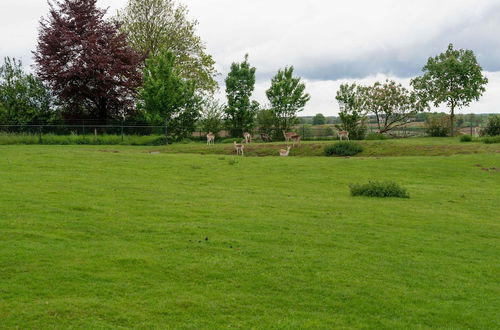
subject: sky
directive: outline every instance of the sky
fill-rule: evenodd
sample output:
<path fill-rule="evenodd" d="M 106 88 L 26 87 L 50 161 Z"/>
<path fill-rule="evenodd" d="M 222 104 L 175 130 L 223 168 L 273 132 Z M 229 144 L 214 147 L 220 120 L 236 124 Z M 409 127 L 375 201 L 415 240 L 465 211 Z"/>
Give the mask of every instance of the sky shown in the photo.
<path fill-rule="evenodd" d="M 335 115 L 339 112 L 335 96 L 340 84 L 355 82 L 366 84 L 392 79 L 407 85 L 413 77 L 419 75 L 428 58 L 446 50 L 448 44 L 453 43 L 456 48 L 473 49 L 489 81 L 486 92 L 479 102 L 474 103 L 461 113 L 496 113 L 500 112 L 500 20 L 500 0 L 343 0 L 180 0 L 190 9 L 190 17 L 199 21 L 198 33 L 205 42 L 209 53 L 213 55 L 219 72 L 220 90 L 219 97 L 223 98 L 224 80 L 232 62 L 240 62 L 248 52 L 251 64 L 257 68 L 257 80 L 254 98 L 263 105 L 268 104 L 264 92 L 270 87 L 270 80 L 280 68 L 293 65 L 297 75 L 301 76 L 311 97 L 302 115 L 312 115 L 319 113 Z M 48 14 L 48 6 L 46 0 L 0 0 L 0 57 L 8 56 L 21 58 L 27 67 L 33 63 L 31 52 L 36 47 L 37 31 L 40 18 Z M 107 8 L 111 16 L 126 5 L 127 0 L 98 0 L 98 7 Z"/>

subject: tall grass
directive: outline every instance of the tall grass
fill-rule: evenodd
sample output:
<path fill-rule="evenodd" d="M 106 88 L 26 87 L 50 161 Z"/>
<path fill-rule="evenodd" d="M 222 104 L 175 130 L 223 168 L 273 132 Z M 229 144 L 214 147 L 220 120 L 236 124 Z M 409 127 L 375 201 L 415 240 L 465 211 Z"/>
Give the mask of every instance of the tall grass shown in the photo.
<path fill-rule="evenodd" d="M 99 135 L 95 136 L 91 135 L 62 135 L 46 134 L 42 135 L 24 134 L 0 133 L 0 145 L 29 145 L 33 144 L 56 145 L 135 145 L 139 146 L 152 145 L 165 145 L 165 137 L 161 135 L 149 135 L 145 136 L 133 135 L 123 135 L 123 139 L 121 135 Z"/>

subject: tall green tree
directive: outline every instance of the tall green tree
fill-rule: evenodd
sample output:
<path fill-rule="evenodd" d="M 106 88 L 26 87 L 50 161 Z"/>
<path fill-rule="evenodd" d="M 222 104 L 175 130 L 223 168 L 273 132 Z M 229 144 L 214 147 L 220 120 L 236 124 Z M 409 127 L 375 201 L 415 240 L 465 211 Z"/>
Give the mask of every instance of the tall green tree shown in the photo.
<path fill-rule="evenodd" d="M 454 136 L 454 127 L 455 111 L 461 108 L 469 106 L 471 102 L 479 100 L 485 91 L 485 87 L 489 80 L 483 75 L 481 66 L 479 64 L 473 51 L 464 49 L 456 50 L 451 43 L 445 52 L 433 57 L 429 58 L 427 63 L 423 69 L 424 74 L 412 80 L 412 85 L 419 93 L 423 97 L 434 104 L 437 108 L 440 104 L 445 104 L 450 110 L 450 131 L 452 136 Z"/>
<path fill-rule="evenodd" d="M 377 82 L 371 86 L 363 88 L 365 100 L 364 110 L 375 117 L 377 124 L 379 133 L 386 133 L 396 128 L 407 124 L 413 120 L 418 113 L 428 109 L 427 102 L 421 100 L 418 96 L 418 94 L 391 80 L 386 80 L 384 84 Z"/>
<path fill-rule="evenodd" d="M 324 115 L 320 113 L 314 116 L 312 121 L 313 123 L 313 125 L 322 125 L 326 124 L 326 119 Z"/>
<path fill-rule="evenodd" d="M 163 123 L 167 126 L 169 134 L 178 138 L 188 136 L 195 130 L 195 125 L 200 113 L 201 98 L 195 93 L 195 83 L 182 77 L 180 71 L 175 65 L 175 55 L 167 50 L 162 50 L 158 55 L 150 57 L 146 62 L 144 73 L 144 82 L 139 91 L 139 98 L 138 107 L 149 121 L 158 124 Z"/>
<path fill-rule="evenodd" d="M 255 87 L 255 80 L 256 68 L 251 66 L 248 60 L 248 53 L 242 63 L 232 63 L 230 71 L 225 81 L 226 87 L 227 105 L 225 111 L 225 115 L 226 123 L 230 132 L 232 137 L 241 137 L 244 131 L 250 131 L 253 127 L 256 114 L 259 108 L 258 102 L 250 100 Z"/>
<path fill-rule="evenodd" d="M 127 5 L 123 10 L 118 12 L 117 19 L 121 25 L 121 29 L 127 34 L 129 43 L 146 58 L 158 55 L 161 50 L 165 49 L 175 54 L 176 62 L 182 77 L 194 80 L 197 90 L 212 93 L 217 89 L 215 62 L 207 52 L 205 43 L 196 33 L 198 22 L 187 17 L 189 13 L 187 7 L 172 0 L 129 0 Z"/>
<path fill-rule="evenodd" d="M 367 129 L 365 123 L 366 115 L 364 111 L 365 99 L 364 88 L 355 84 L 342 84 L 337 92 L 336 98 L 339 104 L 340 111 L 339 112 L 339 116 L 341 124 L 336 125 L 337 129 L 348 131 L 351 139 L 364 139 Z"/>
<path fill-rule="evenodd" d="M 301 82 L 301 78 L 293 76 L 294 68 L 293 66 L 278 71 L 275 77 L 274 76 L 271 82 L 271 86 L 266 92 L 267 97 L 270 101 L 271 107 L 276 119 L 276 129 L 281 135 L 281 131 L 289 131 L 291 127 L 297 121 L 297 113 L 302 111 L 307 103 L 310 99 L 310 95 L 305 92 L 306 85 Z"/>
<path fill-rule="evenodd" d="M 199 122 L 202 130 L 206 133 L 211 132 L 216 135 L 223 129 L 224 121 L 224 113 L 225 105 L 221 104 L 219 101 L 211 97 L 204 99 L 202 105 L 201 116 Z"/>
<path fill-rule="evenodd" d="M 54 99 L 48 87 L 39 79 L 31 74 L 27 74 L 23 69 L 22 62 L 18 60 L 6 57 L 3 64 L 0 68 L 0 122 L 4 124 L 18 125 L 37 124 L 48 124 L 59 115 Z"/>

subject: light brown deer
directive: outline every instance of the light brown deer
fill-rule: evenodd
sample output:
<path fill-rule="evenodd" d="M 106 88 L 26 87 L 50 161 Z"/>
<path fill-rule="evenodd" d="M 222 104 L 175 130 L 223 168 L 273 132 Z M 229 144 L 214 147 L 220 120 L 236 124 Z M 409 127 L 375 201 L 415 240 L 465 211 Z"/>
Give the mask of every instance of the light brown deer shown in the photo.
<path fill-rule="evenodd" d="M 215 139 L 215 135 L 211 132 L 209 132 L 206 137 L 207 137 L 207 145 L 211 145 L 212 144 L 213 146 Z"/>
<path fill-rule="evenodd" d="M 339 131 L 338 134 L 338 136 L 341 141 L 345 138 L 349 141 L 349 132 L 347 131 Z"/>
<path fill-rule="evenodd" d="M 286 142 L 287 143 L 291 140 L 293 136 L 297 135 L 297 133 L 293 132 L 288 132 L 288 133 L 284 131 L 282 131 Z"/>
<path fill-rule="evenodd" d="M 285 151 L 285 149 L 281 149 L 279 150 L 280 156 L 284 157 L 288 157 L 291 147 L 289 145 Z"/>
<path fill-rule="evenodd" d="M 272 139 L 270 135 L 265 133 L 261 133 L 260 135 L 263 142 L 272 142 Z"/>
<path fill-rule="evenodd" d="M 244 132 L 243 135 L 245 142 L 245 143 L 249 144 L 247 143 L 251 143 L 252 139 L 252 135 L 250 133 L 246 132 Z"/>
<path fill-rule="evenodd" d="M 237 155 L 245 156 L 244 155 L 244 149 L 245 145 L 243 144 L 237 144 L 234 140 L 233 144 L 234 143 L 235 150 L 237 151 Z"/>

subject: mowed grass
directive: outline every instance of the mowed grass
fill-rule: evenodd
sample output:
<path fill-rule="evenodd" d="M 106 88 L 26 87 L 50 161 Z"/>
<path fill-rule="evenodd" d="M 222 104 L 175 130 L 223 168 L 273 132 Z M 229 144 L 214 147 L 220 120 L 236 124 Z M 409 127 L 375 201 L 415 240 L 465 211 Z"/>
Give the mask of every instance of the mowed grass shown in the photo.
<path fill-rule="evenodd" d="M 146 328 L 199 329 L 241 328 L 271 329 L 329 328 L 466 328 L 489 329 L 498 328 L 500 299 L 500 171 L 482 169 L 500 167 L 500 155 L 495 153 L 430 157 L 342 158 L 296 157 L 237 158 L 232 156 L 150 153 L 151 149 L 139 147 L 41 146 L 2 146 L 0 153 L 0 328 L 82 328 L 91 329 Z M 375 199 L 350 196 L 348 184 L 366 182 L 371 179 L 396 181 L 409 190 L 411 199 Z"/>

